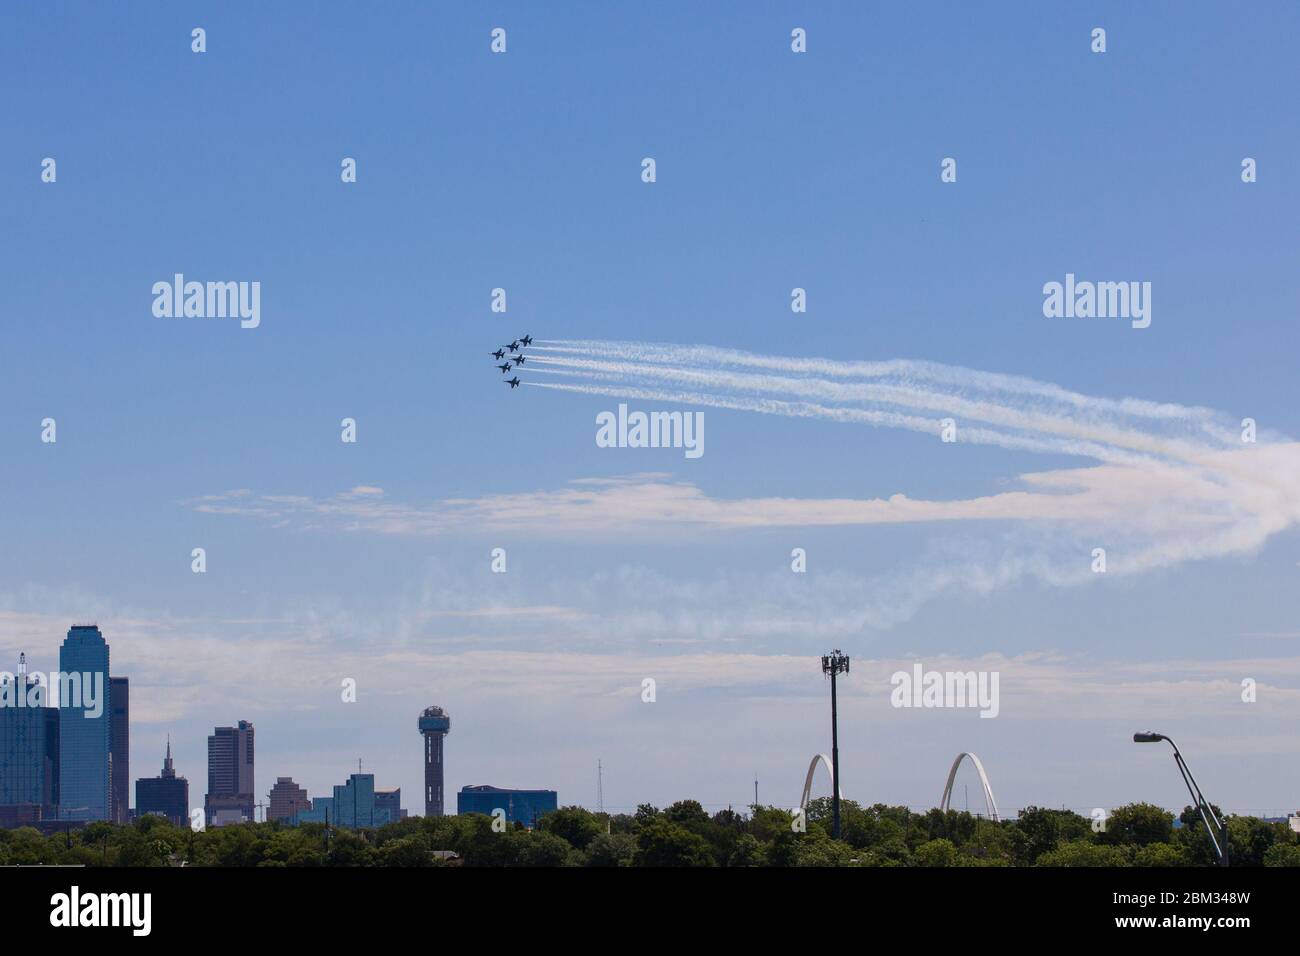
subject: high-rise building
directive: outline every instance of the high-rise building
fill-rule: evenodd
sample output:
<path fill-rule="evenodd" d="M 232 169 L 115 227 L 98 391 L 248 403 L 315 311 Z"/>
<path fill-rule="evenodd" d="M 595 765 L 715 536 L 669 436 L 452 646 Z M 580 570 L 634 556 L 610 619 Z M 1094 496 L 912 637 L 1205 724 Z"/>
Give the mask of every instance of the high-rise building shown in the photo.
<path fill-rule="evenodd" d="M 311 808 L 299 811 L 295 818 L 295 823 L 320 822 L 343 827 L 377 827 L 396 819 L 387 807 L 377 805 L 373 774 L 353 773 L 346 784 L 333 786 L 333 796 L 328 798 L 314 798 L 311 802 Z"/>
<path fill-rule="evenodd" d="M 444 787 L 443 742 L 450 729 L 450 719 L 442 707 L 430 706 L 423 711 L 419 719 L 418 728 L 425 741 L 424 774 L 425 798 L 425 816 L 442 816 L 444 812 Z"/>
<path fill-rule="evenodd" d="M 129 763 L 129 679 L 125 677 L 109 677 L 109 695 L 112 734 L 110 747 L 112 796 L 112 819 L 118 823 L 126 823 L 129 819 L 129 794 L 130 786 Z"/>
<path fill-rule="evenodd" d="M 205 799 L 205 811 L 208 826 L 219 826 L 228 823 L 254 820 L 255 789 L 254 784 L 254 727 L 249 721 L 240 721 L 236 727 L 218 727 L 208 738 L 208 787 Z"/>
<path fill-rule="evenodd" d="M 312 805 L 306 790 L 295 783 L 291 777 L 278 777 L 275 785 L 269 794 L 268 820 L 292 821 L 300 811 L 310 810 Z"/>
<path fill-rule="evenodd" d="M 153 778 L 140 778 L 136 783 L 136 811 L 138 816 L 153 814 L 161 815 L 178 825 L 187 825 L 189 817 L 189 787 L 187 779 L 176 775 L 170 750 L 169 738 L 161 775 Z"/>
<path fill-rule="evenodd" d="M 526 790 L 504 789 L 486 785 L 462 787 L 457 796 L 457 814 L 476 813 L 491 815 L 498 809 L 503 810 L 506 822 L 519 822 L 528 827 L 534 827 L 543 814 L 556 811 L 558 804 L 557 790 Z"/>
<path fill-rule="evenodd" d="M 336 823 L 340 826 L 353 827 L 372 827 L 378 825 L 376 817 L 374 775 L 358 773 L 351 775 L 346 783 L 333 787 L 333 802 L 337 815 Z M 386 818 L 381 822 L 387 822 Z"/>
<path fill-rule="evenodd" d="M 396 788 L 376 790 L 375 799 L 377 808 L 388 811 L 390 821 L 395 821 L 406 818 L 408 812 L 401 808 L 401 788 Z"/>
<path fill-rule="evenodd" d="M 108 698 L 110 649 L 97 625 L 76 625 L 70 629 L 60 649 L 60 672 L 58 676 L 60 817 L 69 820 L 99 821 L 111 819 L 112 803 L 111 759 L 112 746 L 111 707 Z"/>
<path fill-rule="evenodd" d="M 25 654 L 21 654 L 17 676 L 0 681 L 0 827 L 53 818 L 57 815 L 58 785 L 58 709 L 48 706 L 48 688 L 40 681 L 27 675 Z"/>
<path fill-rule="evenodd" d="M 43 706 L 45 721 L 45 777 L 43 783 L 45 814 L 46 818 L 57 819 L 59 815 L 60 793 L 59 777 L 60 767 L 60 715 L 57 707 Z"/>

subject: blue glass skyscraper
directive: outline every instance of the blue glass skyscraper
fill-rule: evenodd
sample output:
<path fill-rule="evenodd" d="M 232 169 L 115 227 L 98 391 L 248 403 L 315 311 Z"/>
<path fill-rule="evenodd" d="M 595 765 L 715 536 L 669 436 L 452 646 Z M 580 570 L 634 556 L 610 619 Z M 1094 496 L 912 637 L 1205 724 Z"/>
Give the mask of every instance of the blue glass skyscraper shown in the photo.
<path fill-rule="evenodd" d="M 57 711 L 47 706 L 47 687 L 27 675 L 25 655 L 21 655 L 18 673 L 10 679 L 0 678 L 0 825 L 7 825 L 10 818 L 40 819 L 53 813 L 53 804 L 57 802 L 57 764 L 58 742 Z"/>
<path fill-rule="evenodd" d="M 109 701 L 109 647 L 97 626 L 74 626 L 69 631 L 60 651 L 60 673 L 57 680 L 59 713 L 60 818 L 75 820 L 109 820 L 111 815 L 111 709 Z"/>

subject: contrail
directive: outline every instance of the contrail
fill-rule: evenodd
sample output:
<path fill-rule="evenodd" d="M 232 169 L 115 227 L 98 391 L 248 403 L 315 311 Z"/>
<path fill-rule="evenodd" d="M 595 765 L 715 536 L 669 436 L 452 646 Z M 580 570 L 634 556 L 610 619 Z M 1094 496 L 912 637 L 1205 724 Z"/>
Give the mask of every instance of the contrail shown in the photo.
<path fill-rule="evenodd" d="M 761 355 L 710 346 L 588 340 L 537 342 L 534 371 L 547 380 L 530 382 L 537 388 L 630 400 L 699 406 L 899 429 L 940 436 L 947 424 L 955 428 L 956 441 L 1022 451 L 1089 458 L 1100 465 L 1019 476 L 1036 491 L 1026 500 L 1025 517 L 1043 514 L 1042 495 L 1070 494 L 1078 506 L 1078 523 L 1109 523 L 1113 540 L 1129 538 L 1130 567 L 1151 567 L 1184 559 L 1251 550 L 1277 532 L 1300 522 L 1300 445 L 1282 436 L 1261 434 L 1248 443 L 1239 422 L 1211 408 L 1137 399 L 1090 396 L 1034 379 L 915 360 L 851 361 Z M 973 502 L 951 502 L 953 513 L 968 514 Z"/>
<path fill-rule="evenodd" d="M 546 344 L 534 359 L 537 371 L 575 378 L 616 398 L 632 385 L 656 391 L 633 396 L 804 417 L 819 417 L 940 434 L 946 417 L 955 420 L 957 440 L 1079 455 L 1115 462 L 1130 462 L 1149 456 L 1194 462 L 1209 449 L 1228 449 L 1240 444 L 1240 434 L 1226 417 L 1209 409 L 1131 399 L 1094 398 L 1034 380 L 915 361 L 841 362 L 825 359 L 787 359 L 709 347 L 587 342 Z M 970 427 L 972 422 L 997 428 Z"/>
<path fill-rule="evenodd" d="M 1211 427 L 1220 415 L 1211 409 L 1133 399 L 1112 400 L 1085 395 L 1025 377 L 986 372 L 916 360 L 892 360 L 871 362 L 765 356 L 738 350 L 707 346 L 681 346 L 652 343 L 582 341 L 553 341 L 535 346 L 541 350 L 607 359 L 632 359 L 666 365 L 714 368 L 731 366 L 843 378 L 891 378 L 1035 397 L 1074 407 L 1157 419 L 1195 421 Z"/>
<path fill-rule="evenodd" d="M 562 383 L 528 382 L 534 387 L 628 399 L 639 399 L 687 405 L 698 405 L 790 417 L 825 419 L 835 421 L 899 428 L 926 433 L 938 434 L 942 426 L 940 420 L 889 412 L 850 408 L 838 408 L 807 402 L 791 402 L 774 399 L 728 397 L 705 393 L 680 392 L 660 389 Z M 964 432 L 964 441 L 1029 451 L 1086 455 L 1099 458 L 1120 459 L 1124 457 L 1100 445 L 1076 442 L 1054 442 L 980 428 L 972 428 Z"/>

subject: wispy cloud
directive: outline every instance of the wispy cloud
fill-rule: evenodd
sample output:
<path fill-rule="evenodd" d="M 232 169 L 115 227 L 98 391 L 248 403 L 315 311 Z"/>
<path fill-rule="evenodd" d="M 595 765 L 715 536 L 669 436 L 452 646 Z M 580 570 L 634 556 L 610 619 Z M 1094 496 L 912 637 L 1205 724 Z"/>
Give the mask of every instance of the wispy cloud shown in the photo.
<path fill-rule="evenodd" d="M 821 698 L 825 692 L 813 656 L 802 654 L 686 649 L 665 653 L 629 648 L 539 650 L 468 648 L 451 651 L 419 642 L 395 647 L 380 636 L 392 623 L 383 620 L 373 633 L 359 635 L 343 620 L 328 622 L 286 614 L 273 625 L 250 629 L 238 622 L 109 616 L 99 622 L 114 651 L 115 671 L 132 675 L 134 723 L 163 724 L 190 713 L 268 712 L 335 707 L 341 678 L 353 676 L 367 693 L 417 694 L 435 685 L 442 694 L 532 701 L 543 706 L 580 706 L 581 700 L 639 697 L 643 678 L 653 677 L 661 694 L 674 695 L 726 691 L 763 700 L 779 697 Z M 1022 654 L 932 655 L 922 660 L 928 670 L 999 671 L 1004 717 L 1070 716 L 1073 720 L 1230 714 L 1250 705 L 1275 716 L 1293 716 L 1300 701 L 1300 658 L 1259 656 L 1209 660 L 1181 659 L 1157 662 L 1117 659 L 1097 660 L 1039 650 Z M 0 655 L 15 660 L 26 649 L 36 669 L 56 667 L 56 646 L 72 617 L 1 608 Z M 916 658 L 856 656 L 846 684 L 846 700 L 889 714 L 890 675 L 911 668 Z M 1258 680 L 1258 704 L 1242 704 L 1239 684 L 1245 676 Z M 564 630 L 568 624 L 560 618 L 547 626 Z"/>

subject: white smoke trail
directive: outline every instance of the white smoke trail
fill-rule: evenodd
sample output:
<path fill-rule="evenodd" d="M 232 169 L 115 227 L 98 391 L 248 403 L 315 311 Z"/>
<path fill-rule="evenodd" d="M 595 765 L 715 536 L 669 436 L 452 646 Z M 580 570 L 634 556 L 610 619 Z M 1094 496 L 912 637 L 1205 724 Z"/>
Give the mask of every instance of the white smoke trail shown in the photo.
<path fill-rule="evenodd" d="M 1129 400 L 1096 400 L 1042 383 L 926 363 L 854 363 L 817 359 L 779 359 L 713 349 L 610 343 L 606 353 L 616 358 L 575 358 L 560 354 L 534 356 L 537 370 L 593 381 L 666 386 L 692 389 L 691 395 L 741 395 L 760 396 L 788 396 L 816 401 L 793 403 L 788 414 L 827 417 L 939 434 L 946 416 L 964 424 L 973 421 L 1002 426 L 1004 431 L 958 428 L 957 439 L 1092 457 L 1115 462 L 1134 461 L 1133 453 L 1192 461 L 1210 445 L 1225 449 L 1236 436 L 1222 417 L 1207 409 Z M 847 416 L 829 409 L 831 408 L 903 409 L 935 415 L 929 419 L 916 414 Z M 1162 429 L 1134 429 L 1125 419 L 1125 408 L 1135 417 L 1163 424 Z M 744 368 L 780 369 L 791 374 L 754 373 L 726 367 L 725 362 Z M 591 357 L 601 354 L 594 342 L 573 349 Z M 751 410 L 782 414 L 776 408 L 755 406 Z M 1007 402 L 1006 395 L 1028 397 L 1030 401 Z M 857 370 L 866 380 L 845 381 Z M 565 352 L 567 346 L 546 346 L 553 353 Z M 691 365 L 703 352 L 704 364 Z M 747 407 L 728 403 L 720 407 Z"/>
<path fill-rule="evenodd" d="M 927 382 L 959 389 L 973 389 L 1039 398 L 1087 412 L 1102 412 L 1164 420 L 1181 420 L 1199 424 L 1222 440 L 1231 440 L 1232 433 L 1221 431 L 1220 414 L 1211 409 L 1127 398 L 1114 400 L 1085 395 L 1025 377 L 987 372 L 917 360 L 894 360 L 870 362 L 764 356 L 737 350 L 706 346 L 682 346 L 662 344 L 586 340 L 569 342 L 553 341 L 535 346 L 544 351 L 613 359 L 636 360 L 658 364 L 708 368 L 737 367 L 855 379 L 893 378 L 920 383 Z"/>
<path fill-rule="evenodd" d="M 1257 548 L 1266 538 L 1300 521 L 1300 445 L 1279 436 L 1260 436 L 1257 443 L 1244 443 L 1242 429 L 1229 416 L 1205 407 L 1091 396 L 1032 379 L 913 360 L 855 361 L 767 356 L 718 347 L 586 340 L 537 342 L 534 371 L 552 381 L 529 382 L 532 387 L 625 399 L 701 406 L 901 429 L 939 435 L 946 418 L 955 422 L 957 440 L 1013 450 L 1081 456 L 1101 465 L 1020 476 L 1036 493 L 1027 496 L 1026 517 L 1042 516 L 1032 499 L 1069 493 L 1078 507 L 1078 523 L 1092 530 L 1109 523 L 1112 538 L 1124 541 L 1126 567 L 1138 569 Z M 951 502 L 953 514 L 970 515 L 974 502 Z"/>

